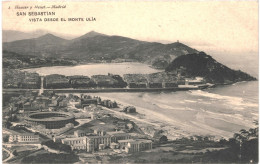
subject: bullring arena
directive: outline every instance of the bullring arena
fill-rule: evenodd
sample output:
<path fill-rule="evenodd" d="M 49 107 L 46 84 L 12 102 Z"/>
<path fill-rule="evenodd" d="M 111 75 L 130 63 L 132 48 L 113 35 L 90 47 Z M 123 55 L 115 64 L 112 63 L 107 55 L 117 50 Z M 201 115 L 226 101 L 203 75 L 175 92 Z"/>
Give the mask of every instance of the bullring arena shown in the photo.
<path fill-rule="evenodd" d="M 39 125 L 46 125 L 44 126 L 48 129 L 58 129 L 64 127 L 65 127 L 65 125 L 69 123 L 73 123 L 75 122 L 75 118 L 73 114 L 61 112 L 36 112 L 38 113 L 33 113 L 28 115 L 25 119 L 28 125 L 34 126 Z"/>

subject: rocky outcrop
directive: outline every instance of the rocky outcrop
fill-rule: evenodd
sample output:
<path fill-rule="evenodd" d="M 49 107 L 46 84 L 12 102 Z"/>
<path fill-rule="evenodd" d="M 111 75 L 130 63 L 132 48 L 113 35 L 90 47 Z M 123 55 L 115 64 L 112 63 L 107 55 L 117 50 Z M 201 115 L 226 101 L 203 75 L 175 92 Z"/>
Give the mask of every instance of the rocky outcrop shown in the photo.
<path fill-rule="evenodd" d="M 218 62 L 210 56 L 204 53 L 205 52 L 199 52 L 201 53 L 196 53 L 184 55 L 178 57 L 172 62 L 169 65 L 165 70 L 166 72 L 170 72 L 182 70 L 180 73 L 184 76 L 187 77 L 195 77 L 197 76 L 204 77 L 207 82 L 215 84 L 228 84 L 241 81 L 252 81 L 257 79 L 255 78 L 250 75 L 239 70 L 233 70 L 222 64 Z"/>

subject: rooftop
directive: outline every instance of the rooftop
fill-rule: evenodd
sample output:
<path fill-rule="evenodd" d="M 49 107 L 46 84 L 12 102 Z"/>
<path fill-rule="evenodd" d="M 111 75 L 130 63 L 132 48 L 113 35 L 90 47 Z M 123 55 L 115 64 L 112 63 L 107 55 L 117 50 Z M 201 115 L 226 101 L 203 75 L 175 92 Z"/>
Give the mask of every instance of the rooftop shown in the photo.
<path fill-rule="evenodd" d="M 137 140 L 129 139 L 126 140 L 118 140 L 118 143 L 133 142 Z"/>
<path fill-rule="evenodd" d="M 73 141 L 78 140 L 83 140 L 87 138 L 85 137 L 76 137 L 72 138 L 65 138 L 61 140 Z"/>

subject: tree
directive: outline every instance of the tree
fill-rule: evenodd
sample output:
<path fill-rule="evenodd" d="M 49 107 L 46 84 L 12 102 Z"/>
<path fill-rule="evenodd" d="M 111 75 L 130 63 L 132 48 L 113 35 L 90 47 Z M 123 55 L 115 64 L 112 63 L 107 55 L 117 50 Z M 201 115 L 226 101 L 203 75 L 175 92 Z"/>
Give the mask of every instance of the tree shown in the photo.
<path fill-rule="evenodd" d="M 258 128 L 250 128 L 249 131 L 249 136 L 256 137 L 258 137 Z"/>
<path fill-rule="evenodd" d="M 230 147 L 232 151 L 233 152 L 234 152 L 239 156 L 240 162 L 248 162 L 252 160 L 254 162 L 258 162 L 258 125 L 258 121 L 253 122 L 257 125 L 257 127 L 256 128 L 252 128 L 248 130 L 248 131 L 244 129 L 240 130 L 240 133 L 235 133 L 233 137 L 229 141 Z"/>
<path fill-rule="evenodd" d="M 11 153 L 15 156 L 17 156 L 18 155 L 17 150 L 15 150 Z"/>
<path fill-rule="evenodd" d="M 226 144 L 227 142 L 228 141 L 224 138 L 221 138 L 219 142 L 221 144 Z"/>
<path fill-rule="evenodd" d="M 7 121 L 5 125 L 8 130 L 12 125 L 10 121 Z"/>
<path fill-rule="evenodd" d="M 60 150 L 66 152 L 71 152 L 72 151 L 70 146 L 68 145 L 60 144 L 59 149 Z"/>
<path fill-rule="evenodd" d="M 233 136 L 234 139 L 239 143 L 247 139 L 248 138 L 243 135 L 239 133 L 235 133 Z"/>
<path fill-rule="evenodd" d="M 246 129 L 241 129 L 240 132 L 241 135 L 244 140 L 248 140 L 249 139 L 249 135 L 250 135 L 249 131 L 245 130 Z"/>
<path fill-rule="evenodd" d="M 9 140 L 9 135 L 3 137 L 3 142 L 8 142 Z"/>
<path fill-rule="evenodd" d="M 18 121 L 17 115 L 13 114 L 12 117 L 12 121 L 14 122 Z"/>
<path fill-rule="evenodd" d="M 127 126 L 128 130 L 132 130 L 134 126 L 133 125 L 132 123 L 128 123 Z"/>
<path fill-rule="evenodd" d="M 162 135 L 159 140 L 159 142 L 164 142 L 168 141 L 168 140 L 167 136 L 163 135 Z"/>
<path fill-rule="evenodd" d="M 209 137 L 207 136 L 206 136 L 202 139 L 205 141 L 209 141 Z"/>

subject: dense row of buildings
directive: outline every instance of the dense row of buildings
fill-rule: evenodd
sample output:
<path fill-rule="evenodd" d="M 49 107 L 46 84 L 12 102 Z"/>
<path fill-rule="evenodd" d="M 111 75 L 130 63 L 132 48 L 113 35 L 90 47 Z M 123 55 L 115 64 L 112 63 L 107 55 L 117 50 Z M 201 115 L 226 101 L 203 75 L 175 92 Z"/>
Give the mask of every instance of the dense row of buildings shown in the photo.
<path fill-rule="evenodd" d="M 3 88 L 21 88 L 32 89 L 36 89 L 40 88 L 41 82 L 41 81 L 40 77 L 38 73 L 33 73 L 23 72 L 18 70 L 12 69 L 3 69 Z"/>
<path fill-rule="evenodd" d="M 101 98 L 96 96 L 93 96 L 93 97 L 89 95 L 81 95 L 81 97 L 77 100 L 78 102 L 77 106 L 81 108 L 87 107 L 93 104 L 94 105 L 99 105 L 109 108 L 114 108 L 118 107 L 116 102 L 115 101 L 107 100 L 101 100 Z"/>
<path fill-rule="evenodd" d="M 45 76 L 44 81 L 44 87 L 47 88 L 70 88 L 70 79 L 67 77 L 63 75 L 57 74 L 51 74 L 53 75 L 49 75 Z"/>
<path fill-rule="evenodd" d="M 17 112 L 24 113 L 41 110 L 53 112 L 57 109 L 61 109 L 66 107 L 68 106 L 70 101 L 73 101 L 76 107 L 78 108 L 82 108 L 87 107 L 91 105 L 99 105 L 110 108 L 114 108 L 118 107 L 116 102 L 115 101 L 107 100 L 101 100 L 101 98 L 96 96 L 85 95 L 83 94 L 80 96 L 75 96 L 71 97 L 64 95 L 57 95 L 55 94 L 51 96 L 43 95 L 37 95 L 37 93 L 33 94 L 30 92 L 32 94 L 25 95 L 21 95 L 18 97 L 12 97 L 7 105 L 9 106 L 9 113 L 13 114 Z"/>
<path fill-rule="evenodd" d="M 191 78 L 185 78 L 179 74 L 171 73 L 159 72 L 161 73 L 145 74 L 125 74 L 123 79 L 126 81 L 128 87 L 131 88 L 168 88 L 177 87 L 180 85 L 196 85 L 205 83 L 204 79 L 199 77 Z"/>
<path fill-rule="evenodd" d="M 56 110 L 58 108 L 63 108 L 67 107 L 70 101 L 74 101 L 75 104 L 77 108 L 82 108 L 87 107 L 93 104 L 94 105 L 99 105 L 110 108 L 114 108 L 118 107 L 116 102 L 115 101 L 107 100 L 101 100 L 101 98 L 96 96 L 85 95 L 83 94 L 80 96 L 75 96 L 71 97 L 64 95 L 55 95 L 55 94 L 51 96 L 41 95 L 37 95 L 37 92 L 36 94 L 21 95 L 21 96 L 12 98 L 9 103 L 9 110 L 12 114 L 17 112 L 24 113 L 32 111 L 43 110 L 47 110 L 52 112 Z"/>
<path fill-rule="evenodd" d="M 45 76 L 43 82 L 43 87 L 47 89 L 70 88 L 126 88 L 124 87 L 133 88 L 165 88 L 178 87 L 178 85 L 183 85 L 188 84 L 192 85 L 205 83 L 204 82 L 203 78 L 185 78 L 179 74 L 171 73 L 159 72 L 161 73 L 145 74 L 127 74 L 123 75 L 123 79 L 121 76 L 117 75 L 110 74 L 106 75 L 94 75 L 90 77 L 86 76 L 81 76 L 77 75 L 73 76 L 66 76 L 58 74 L 54 74 Z M 12 69 L 3 69 L 3 88 L 18 88 L 39 89 L 41 86 L 41 79 L 38 73 L 30 73 Z"/>
<path fill-rule="evenodd" d="M 80 87 L 87 88 L 97 88 L 95 87 L 103 88 L 107 88 L 105 87 L 112 88 L 121 88 L 126 86 L 122 84 L 123 82 L 122 78 L 118 75 L 114 75 L 110 74 L 106 75 L 95 75 L 91 76 L 91 78 L 87 76 L 77 76 L 79 75 L 73 76 L 67 76 L 56 74 L 51 74 L 53 75 L 49 75 L 45 76 L 44 81 L 44 87 L 47 88 L 82 88 Z"/>
<path fill-rule="evenodd" d="M 36 111 L 36 110 L 52 108 L 59 107 L 67 107 L 68 101 L 68 99 L 66 97 L 62 96 L 57 96 L 57 95 L 50 98 L 51 97 L 44 96 L 40 95 L 42 96 L 30 97 L 29 99 L 24 98 L 24 100 L 19 102 L 22 106 L 23 107 L 19 109 L 23 111 L 23 112 L 32 111 Z"/>
<path fill-rule="evenodd" d="M 68 76 L 69 80 L 70 83 L 72 88 L 85 87 L 91 87 L 96 86 L 95 82 L 90 78 L 87 76 L 80 76 L 74 75 L 76 76 Z"/>
<path fill-rule="evenodd" d="M 188 85 L 200 84 L 204 83 L 203 78 L 185 78 L 177 74 L 171 73 L 159 72 L 161 73 L 145 74 L 127 74 L 123 75 L 123 79 L 121 76 L 117 75 L 110 74 L 106 75 L 94 75 L 90 78 L 87 76 L 68 76 L 59 75 L 55 74 L 46 76 L 44 84 L 45 88 L 102 88 L 126 88 L 124 87 L 133 88 L 167 88 L 178 87 L 178 85 L 185 85 L 190 84 Z M 198 82 L 194 83 L 194 80 Z"/>

